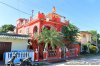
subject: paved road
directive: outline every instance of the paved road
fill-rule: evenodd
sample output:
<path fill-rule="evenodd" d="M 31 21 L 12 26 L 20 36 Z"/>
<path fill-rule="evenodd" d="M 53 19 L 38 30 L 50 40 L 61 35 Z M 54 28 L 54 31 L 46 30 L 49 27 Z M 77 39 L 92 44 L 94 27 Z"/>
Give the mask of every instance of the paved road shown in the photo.
<path fill-rule="evenodd" d="M 86 58 L 82 58 L 78 59 L 68 60 L 65 62 L 58 63 L 47 65 L 50 66 L 61 66 L 74 65 L 100 65 L 100 56 L 94 56 L 96 57 Z"/>
<path fill-rule="evenodd" d="M 100 56 L 95 56 L 90 58 L 78 58 L 78 59 L 71 59 L 71 60 L 66 60 L 66 62 L 55 63 L 48 65 L 48 66 L 67 66 L 67 65 L 100 65 Z M 1 63 L 0 63 L 0 66 L 4 66 L 4 65 L 1 65 Z M 46 66 L 47 66 L 47 65 Z"/>

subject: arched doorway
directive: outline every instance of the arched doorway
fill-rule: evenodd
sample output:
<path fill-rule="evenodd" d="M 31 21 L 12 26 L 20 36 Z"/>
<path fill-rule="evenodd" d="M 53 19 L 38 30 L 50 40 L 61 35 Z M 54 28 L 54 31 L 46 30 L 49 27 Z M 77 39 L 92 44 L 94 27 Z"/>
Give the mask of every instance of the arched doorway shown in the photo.
<path fill-rule="evenodd" d="M 36 26 L 35 25 L 33 29 L 33 33 L 39 32 L 38 31 L 38 27 Z"/>
<path fill-rule="evenodd" d="M 51 28 L 50 26 L 44 26 L 45 29 L 46 27 L 49 31 Z"/>
<path fill-rule="evenodd" d="M 43 28 L 47 28 L 48 30 L 53 29 L 57 29 L 53 26 L 51 25 L 43 25 L 42 29 Z"/>

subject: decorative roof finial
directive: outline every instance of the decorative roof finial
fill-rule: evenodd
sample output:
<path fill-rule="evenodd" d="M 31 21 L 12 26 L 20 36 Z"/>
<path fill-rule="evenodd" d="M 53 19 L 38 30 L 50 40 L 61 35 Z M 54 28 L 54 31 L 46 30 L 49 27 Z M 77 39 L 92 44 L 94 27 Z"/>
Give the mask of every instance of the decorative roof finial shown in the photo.
<path fill-rule="evenodd" d="M 56 10 L 55 5 L 52 9 L 52 13 L 56 13 Z"/>

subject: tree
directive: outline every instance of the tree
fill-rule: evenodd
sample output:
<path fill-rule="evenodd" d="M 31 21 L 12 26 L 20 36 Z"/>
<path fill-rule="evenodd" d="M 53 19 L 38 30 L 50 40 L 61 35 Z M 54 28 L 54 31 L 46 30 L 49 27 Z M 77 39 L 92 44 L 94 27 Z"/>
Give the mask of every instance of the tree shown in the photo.
<path fill-rule="evenodd" d="M 92 30 L 88 31 L 92 34 L 92 37 L 91 37 L 94 42 L 98 42 L 100 37 L 100 33 L 99 35 L 96 30 Z"/>
<path fill-rule="evenodd" d="M 65 39 L 70 41 L 70 43 L 72 43 L 76 41 L 77 34 L 79 31 L 79 30 L 75 25 L 71 24 L 68 25 L 70 26 L 62 26 L 62 31 L 61 31 L 63 34 L 65 38 Z"/>
<path fill-rule="evenodd" d="M 50 44 L 50 45 L 52 48 L 53 49 L 57 46 L 63 47 L 64 46 L 63 41 L 63 39 L 61 33 L 56 31 L 57 30 L 51 29 L 49 30 L 45 28 L 43 28 L 41 33 L 40 34 L 36 33 L 34 36 L 36 40 L 37 39 L 39 45 L 42 41 L 43 42 L 45 43 L 45 47 L 43 48 L 47 48 L 49 44 Z"/>
<path fill-rule="evenodd" d="M 95 30 L 91 30 L 89 31 L 92 35 L 92 40 L 95 41 L 97 40 L 97 31 Z"/>
<path fill-rule="evenodd" d="M 97 41 L 99 45 L 100 43 L 100 34 L 97 34 Z"/>
<path fill-rule="evenodd" d="M 15 26 L 11 24 L 6 24 L 1 27 L 0 28 L 0 32 L 3 32 L 14 31 Z"/>

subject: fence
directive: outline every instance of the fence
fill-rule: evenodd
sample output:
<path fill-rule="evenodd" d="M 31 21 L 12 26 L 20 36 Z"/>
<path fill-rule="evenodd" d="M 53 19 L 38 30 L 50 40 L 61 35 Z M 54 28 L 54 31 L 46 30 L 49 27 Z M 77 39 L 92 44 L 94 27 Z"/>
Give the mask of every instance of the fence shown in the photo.
<path fill-rule="evenodd" d="M 78 55 L 78 49 L 76 48 L 72 48 L 74 49 L 69 49 L 66 53 L 66 58 L 73 57 L 77 57 Z"/>
<path fill-rule="evenodd" d="M 43 58 L 47 60 L 48 60 L 61 59 L 61 48 L 53 50 L 51 50 L 45 51 L 47 52 L 46 55 L 43 56 L 47 56 Z M 44 52 L 44 54 L 45 54 L 45 53 Z"/>
<path fill-rule="evenodd" d="M 48 56 L 51 57 L 55 57 L 57 55 L 57 51 L 55 50 L 49 50 L 48 52 Z"/>
<path fill-rule="evenodd" d="M 5 63 L 6 65 L 8 63 L 11 58 L 12 60 L 12 58 L 17 52 L 17 55 L 14 61 L 14 63 L 20 63 L 20 59 L 24 59 L 30 57 L 32 58 L 32 61 L 34 61 L 34 52 L 32 51 L 13 51 L 15 52 L 11 51 L 13 52 L 8 52 L 4 53 L 4 57 Z"/>

